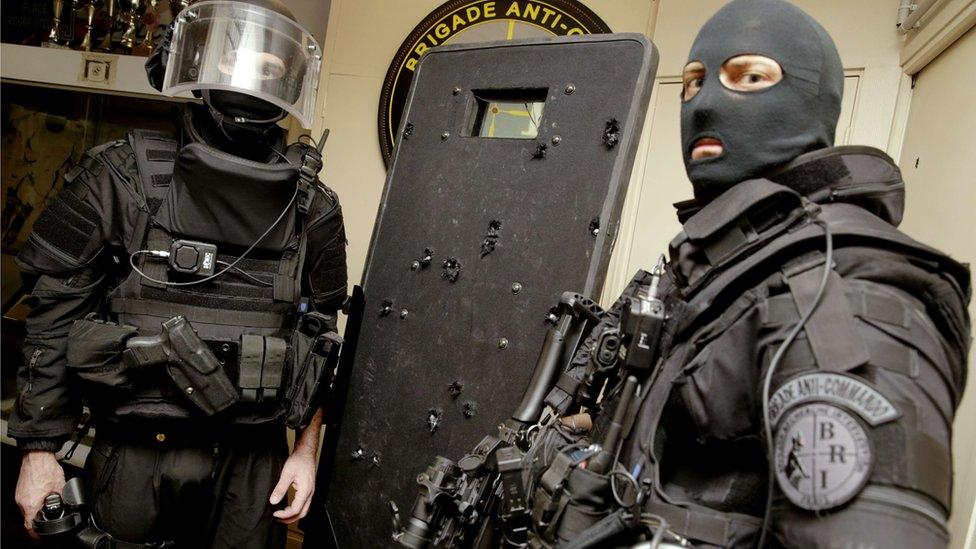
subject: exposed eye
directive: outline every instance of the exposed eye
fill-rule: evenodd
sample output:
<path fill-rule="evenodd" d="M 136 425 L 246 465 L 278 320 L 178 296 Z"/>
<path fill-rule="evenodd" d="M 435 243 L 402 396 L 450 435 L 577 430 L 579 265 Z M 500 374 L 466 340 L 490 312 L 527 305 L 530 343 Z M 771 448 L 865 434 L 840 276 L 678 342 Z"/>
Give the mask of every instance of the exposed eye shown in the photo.
<path fill-rule="evenodd" d="M 705 75 L 705 66 L 700 62 L 694 61 L 687 64 L 683 71 L 683 84 L 681 97 L 683 101 L 688 101 L 694 97 L 700 90 L 704 81 Z"/>
<path fill-rule="evenodd" d="M 250 51 L 241 49 L 227 52 L 219 63 L 218 67 L 221 72 L 228 76 L 236 79 L 255 80 L 268 80 L 281 78 L 286 72 L 284 62 L 277 56 L 267 53 Z"/>
<path fill-rule="evenodd" d="M 729 59 L 722 66 L 719 77 L 722 84 L 729 89 L 745 92 L 756 91 L 770 87 L 782 80 L 783 75 L 782 68 L 775 60 L 761 55 L 741 55 Z"/>

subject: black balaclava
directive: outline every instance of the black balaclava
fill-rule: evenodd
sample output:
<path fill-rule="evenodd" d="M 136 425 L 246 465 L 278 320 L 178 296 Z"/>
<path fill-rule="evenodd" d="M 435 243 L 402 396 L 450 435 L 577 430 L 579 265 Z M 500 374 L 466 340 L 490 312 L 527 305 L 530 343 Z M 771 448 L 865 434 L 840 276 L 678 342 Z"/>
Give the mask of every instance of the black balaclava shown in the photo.
<path fill-rule="evenodd" d="M 700 90 L 691 100 L 682 103 L 681 132 L 684 162 L 697 199 L 706 203 L 740 181 L 761 176 L 809 151 L 832 146 L 843 93 L 843 68 L 834 43 L 825 30 L 805 12 L 783 0 L 735 0 L 726 5 L 704 24 L 693 45 L 688 60 L 703 62 L 706 71 Z M 719 80 L 720 67 L 730 58 L 745 54 L 763 55 L 779 62 L 783 72 L 782 80 L 769 88 L 748 92 L 729 90 Z M 715 137 L 723 143 L 723 154 L 717 157 L 691 160 L 692 143 L 703 137 Z"/>

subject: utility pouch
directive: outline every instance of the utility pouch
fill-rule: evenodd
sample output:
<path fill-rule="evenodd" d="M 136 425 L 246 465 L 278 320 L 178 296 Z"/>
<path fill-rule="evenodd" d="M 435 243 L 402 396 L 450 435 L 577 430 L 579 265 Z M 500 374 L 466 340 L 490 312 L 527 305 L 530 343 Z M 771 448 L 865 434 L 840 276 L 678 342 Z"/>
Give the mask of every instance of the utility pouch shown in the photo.
<path fill-rule="evenodd" d="M 287 357 L 287 341 L 283 339 L 269 336 L 243 335 L 240 341 L 240 346 L 238 386 L 241 392 L 242 401 L 255 403 L 273 401 L 278 398 Z"/>
<path fill-rule="evenodd" d="M 291 337 L 290 371 L 285 397 L 283 403 L 286 425 L 293 429 L 302 429 L 307 427 L 312 417 L 321 404 L 323 395 L 329 388 L 335 368 L 342 339 L 334 330 L 334 319 L 330 316 L 315 312 L 310 312 L 301 317 Z"/>
<path fill-rule="evenodd" d="M 568 476 L 565 492 L 570 495 L 554 530 L 554 541 L 561 545 L 575 538 L 605 517 L 615 506 L 611 490 L 611 476 L 598 474 L 583 468 L 574 468 Z M 626 484 L 623 476 L 618 476 L 616 480 L 621 484 Z"/>
<path fill-rule="evenodd" d="M 125 349 L 127 341 L 139 333 L 136 327 L 115 324 L 99 320 L 90 315 L 84 319 L 74 321 L 68 335 L 66 356 L 68 366 L 82 380 L 101 386 L 119 389 L 129 389 L 132 384 L 121 355 Z"/>

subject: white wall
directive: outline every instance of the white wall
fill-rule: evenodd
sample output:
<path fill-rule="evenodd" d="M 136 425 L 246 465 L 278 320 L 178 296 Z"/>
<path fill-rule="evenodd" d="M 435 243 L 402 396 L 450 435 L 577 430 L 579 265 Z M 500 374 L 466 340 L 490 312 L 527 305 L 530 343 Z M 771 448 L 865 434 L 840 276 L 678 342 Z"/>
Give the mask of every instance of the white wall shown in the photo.
<path fill-rule="evenodd" d="M 973 130 L 976 126 L 976 108 L 972 103 L 976 87 L 976 29 L 971 30 L 918 74 L 905 136 L 901 165 L 907 188 L 906 215 L 901 227 L 906 233 L 963 261 L 976 261 L 976 220 L 972 214 L 976 203 L 976 176 L 973 171 Z M 953 511 L 949 524 L 953 535 L 952 548 L 962 548 L 973 516 L 973 504 L 976 497 L 976 373 L 970 371 L 967 390 L 956 416 L 954 435 L 955 477 Z M 970 302 L 969 314 L 976 319 L 976 306 Z M 970 351 L 970 365 L 976 360 L 976 353 Z"/>

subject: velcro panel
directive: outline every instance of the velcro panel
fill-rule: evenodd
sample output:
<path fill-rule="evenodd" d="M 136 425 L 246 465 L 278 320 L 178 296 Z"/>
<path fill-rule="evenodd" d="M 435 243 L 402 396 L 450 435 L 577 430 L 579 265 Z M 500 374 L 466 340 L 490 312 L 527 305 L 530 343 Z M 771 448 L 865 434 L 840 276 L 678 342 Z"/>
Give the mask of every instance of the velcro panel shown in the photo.
<path fill-rule="evenodd" d="M 164 162 L 175 161 L 176 157 L 176 151 L 171 149 L 148 149 L 146 152 L 146 156 L 149 161 L 157 161 Z"/>
<path fill-rule="evenodd" d="M 34 234 L 38 237 L 72 258 L 82 262 L 92 240 L 97 237 L 99 220 L 98 215 L 94 208 L 77 197 L 70 188 L 66 188 L 50 205 L 40 216 L 34 226 Z"/>

